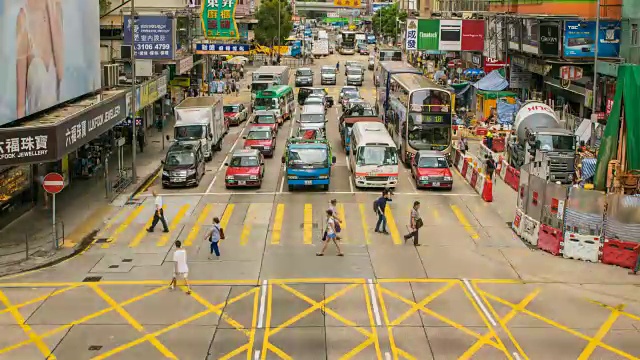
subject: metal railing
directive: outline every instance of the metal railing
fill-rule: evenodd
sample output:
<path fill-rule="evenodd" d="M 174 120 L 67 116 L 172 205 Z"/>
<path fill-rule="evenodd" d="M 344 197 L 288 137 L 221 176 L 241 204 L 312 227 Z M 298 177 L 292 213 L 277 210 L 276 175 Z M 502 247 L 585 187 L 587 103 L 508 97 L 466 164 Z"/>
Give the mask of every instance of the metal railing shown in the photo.
<path fill-rule="evenodd" d="M 0 245 L 0 266 L 5 266 L 19 263 L 28 260 L 34 256 L 43 257 L 53 253 L 56 250 L 64 246 L 65 238 L 65 227 L 63 221 L 56 222 L 55 235 L 52 230 L 45 232 L 31 233 L 27 232 L 23 235 L 25 240 L 21 242 L 12 242 L 8 244 Z"/>

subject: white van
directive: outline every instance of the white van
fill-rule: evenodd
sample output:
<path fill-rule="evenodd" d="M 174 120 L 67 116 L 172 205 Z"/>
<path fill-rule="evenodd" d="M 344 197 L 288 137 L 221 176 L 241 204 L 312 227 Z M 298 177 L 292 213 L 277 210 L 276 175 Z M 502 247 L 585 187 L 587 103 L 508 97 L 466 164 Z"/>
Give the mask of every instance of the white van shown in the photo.
<path fill-rule="evenodd" d="M 383 123 L 377 122 L 368 122 L 364 121 L 355 123 L 352 128 L 351 143 L 348 156 L 356 187 L 376 187 L 395 188 L 398 182 L 399 171 L 398 164 L 398 155 L 396 146 L 386 129 Z"/>
<path fill-rule="evenodd" d="M 303 106 L 300 116 L 299 122 L 301 127 L 311 128 L 312 127 L 325 130 L 325 125 L 327 121 L 326 116 L 326 110 L 324 106 L 319 104 L 314 104 L 312 105 L 307 105 Z"/>

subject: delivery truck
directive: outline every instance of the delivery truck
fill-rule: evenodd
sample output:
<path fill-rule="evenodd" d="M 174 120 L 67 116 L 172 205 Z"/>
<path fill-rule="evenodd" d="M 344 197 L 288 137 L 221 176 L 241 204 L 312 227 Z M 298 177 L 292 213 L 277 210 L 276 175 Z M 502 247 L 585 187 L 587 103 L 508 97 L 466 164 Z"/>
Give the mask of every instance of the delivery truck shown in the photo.
<path fill-rule="evenodd" d="M 221 150 L 222 140 L 228 129 L 224 122 L 223 103 L 223 99 L 221 95 L 215 96 L 188 97 L 175 107 L 175 117 L 176 121 L 174 129 L 174 141 L 192 141 L 197 140 L 201 142 L 204 156 L 207 161 L 212 160 L 214 150 Z"/>

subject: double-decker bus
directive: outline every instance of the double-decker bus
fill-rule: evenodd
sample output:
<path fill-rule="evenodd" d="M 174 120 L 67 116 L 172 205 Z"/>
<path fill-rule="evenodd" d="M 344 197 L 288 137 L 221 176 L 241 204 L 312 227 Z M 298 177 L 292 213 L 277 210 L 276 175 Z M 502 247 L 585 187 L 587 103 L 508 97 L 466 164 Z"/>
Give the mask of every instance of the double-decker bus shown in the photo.
<path fill-rule="evenodd" d="M 340 34 L 340 46 L 339 53 L 345 55 L 351 55 L 355 54 L 356 42 L 356 33 L 353 31 L 349 31 L 343 30 Z"/>
<path fill-rule="evenodd" d="M 389 87 L 390 91 L 388 101 L 388 108 L 385 114 L 386 123 L 390 134 L 399 149 L 401 160 L 407 165 L 418 150 L 434 150 L 441 151 L 449 157 L 451 152 L 453 102 L 454 98 L 451 92 L 420 74 L 401 73 L 391 76 Z"/>
<path fill-rule="evenodd" d="M 388 110 L 388 101 L 390 93 L 390 80 L 393 75 L 406 73 L 413 74 L 421 74 L 421 71 L 406 63 L 400 62 L 379 62 L 378 69 L 374 76 L 374 84 L 376 87 L 376 110 L 378 114 L 382 114 L 383 120 Z"/>

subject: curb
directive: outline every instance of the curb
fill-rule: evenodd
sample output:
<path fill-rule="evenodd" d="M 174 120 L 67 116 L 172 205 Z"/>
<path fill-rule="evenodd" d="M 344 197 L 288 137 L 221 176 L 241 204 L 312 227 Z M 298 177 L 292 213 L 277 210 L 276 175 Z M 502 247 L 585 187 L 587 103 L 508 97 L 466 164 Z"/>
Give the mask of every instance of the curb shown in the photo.
<path fill-rule="evenodd" d="M 134 198 L 139 194 L 147 190 L 159 174 L 163 167 L 162 163 L 160 163 L 157 168 L 154 169 L 150 174 L 145 177 L 144 181 L 139 184 L 135 189 L 129 197 L 130 200 Z"/>

